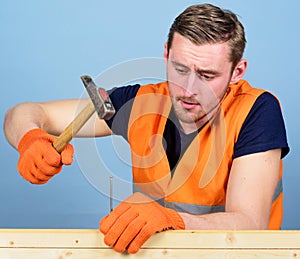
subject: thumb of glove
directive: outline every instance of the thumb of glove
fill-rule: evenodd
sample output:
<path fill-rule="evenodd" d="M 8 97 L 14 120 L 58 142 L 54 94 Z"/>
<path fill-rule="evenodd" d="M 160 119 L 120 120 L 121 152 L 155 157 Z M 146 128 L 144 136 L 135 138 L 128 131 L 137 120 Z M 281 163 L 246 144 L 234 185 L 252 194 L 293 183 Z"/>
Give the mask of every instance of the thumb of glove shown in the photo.
<path fill-rule="evenodd" d="M 74 147 L 70 144 L 68 144 L 61 153 L 61 158 L 62 164 L 67 165 L 68 165 L 72 164 L 73 160 L 74 151 Z"/>

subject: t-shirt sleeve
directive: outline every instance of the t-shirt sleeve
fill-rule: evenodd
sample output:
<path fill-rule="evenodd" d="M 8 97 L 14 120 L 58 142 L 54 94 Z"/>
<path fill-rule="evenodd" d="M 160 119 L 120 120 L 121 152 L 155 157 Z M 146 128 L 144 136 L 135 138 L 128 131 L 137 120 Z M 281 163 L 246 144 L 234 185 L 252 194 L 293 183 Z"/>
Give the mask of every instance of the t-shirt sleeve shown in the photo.
<path fill-rule="evenodd" d="M 284 120 L 282 114 L 280 105 L 277 99 L 272 94 L 265 92 L 257 98 L 246 119 L 242 126 L 238 139 L 234 147 L 234 158 L 249 154 L 267 151 L 268 150 L 281 148 L 281 158 L 285 157 L 289 151 Z"/>
<path fill-rule="evenodd" d="M 127 141 L 127 137 L 128 123 L 131 111 L 133 100 L 140 86 L 139 84 L 134 84 L 136 85 L 131 85 L 127 86 L 119 87 L 114 88 L 108 91 L 108 93 L 116 111 L 115 115 L 109 120 L 105 121 L 110 128 L 114 134 L 123 136 Z"/>

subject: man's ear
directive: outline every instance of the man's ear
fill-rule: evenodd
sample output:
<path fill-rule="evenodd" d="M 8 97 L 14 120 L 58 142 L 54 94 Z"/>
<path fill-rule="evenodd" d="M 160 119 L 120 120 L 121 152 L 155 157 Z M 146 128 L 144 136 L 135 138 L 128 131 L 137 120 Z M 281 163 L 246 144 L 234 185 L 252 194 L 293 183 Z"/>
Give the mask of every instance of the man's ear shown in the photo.
<path fill-rule="evenodd" d="M 167 42 L 165 43 L 164 44 L 164 51 L 163 56 L 165 64 L 166 65 L 167 64 L 168 54 L 168 46 Z"/>
<path fill-rule="evenodd" d="M 236 84 L 239 80 L 243 78 L 244 74 L 245 74 L 248 63 L 246 59 L 241 59 L 238 63 L 234 69 L 231 77 L 230 84 Z"/>

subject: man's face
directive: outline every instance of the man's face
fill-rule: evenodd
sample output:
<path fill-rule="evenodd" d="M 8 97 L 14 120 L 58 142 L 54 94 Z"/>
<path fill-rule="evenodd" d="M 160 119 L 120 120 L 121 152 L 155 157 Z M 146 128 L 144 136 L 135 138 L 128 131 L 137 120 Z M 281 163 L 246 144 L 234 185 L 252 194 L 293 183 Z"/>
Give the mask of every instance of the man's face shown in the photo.
<path fill-rule="evenodd" d="M 170 94 L 175 112 L 179 120 L 184 131 L 188 133 L 200 127 L 207 121 L 218 106 L 225 94 L 231 78 L 232 64 L 228 59 L 229 53 L 228 43 L 214 44 L 196 45 L 176 32 L 173 38 L 172 46 L 168 54 L 166 48 L 164 53 L 167 69 L 167 76 Z"/>

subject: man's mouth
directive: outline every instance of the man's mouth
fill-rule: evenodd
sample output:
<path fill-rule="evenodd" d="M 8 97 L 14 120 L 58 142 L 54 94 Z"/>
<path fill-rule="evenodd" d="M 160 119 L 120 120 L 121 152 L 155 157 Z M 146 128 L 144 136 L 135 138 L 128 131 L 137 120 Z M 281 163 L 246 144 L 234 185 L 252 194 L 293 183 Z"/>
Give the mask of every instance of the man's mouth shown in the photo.
<path fill-rule="evenodd" d="M 183 108 L 189 110 L 194 108 L 200 105 L 199 104 L 199 103 L 193 100 L 181 99 L 179 99 L 179 102 Z"/>

